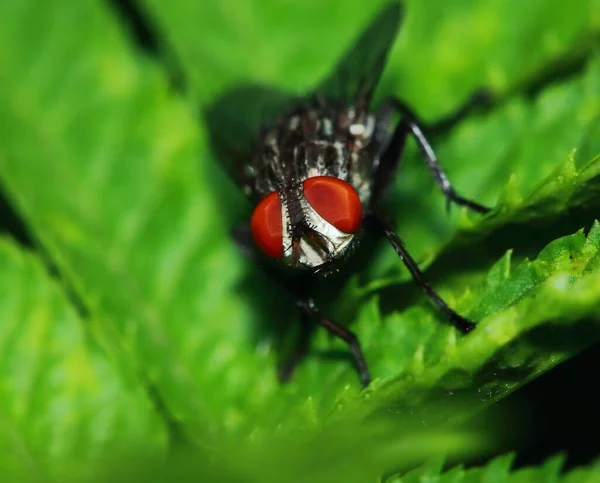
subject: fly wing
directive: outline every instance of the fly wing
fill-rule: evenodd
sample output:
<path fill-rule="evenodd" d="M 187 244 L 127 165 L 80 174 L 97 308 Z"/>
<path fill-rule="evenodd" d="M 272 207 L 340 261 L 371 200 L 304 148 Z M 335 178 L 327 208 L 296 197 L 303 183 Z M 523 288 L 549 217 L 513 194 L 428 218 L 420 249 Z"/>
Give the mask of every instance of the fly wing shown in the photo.
<path fill-rule="evenodd" d="M 390 49 L 393 44 L 399 28 L 403 11 L 401 3 L 394 2 L 380 12 L 358 38 L 334 69 L 316 90 L 316 94 L 327 100 L 349 105 L 361 99 L 369 100 L 379 81 Z"/>
<path fill-rule="evenodd" d="M 278 90 L 259 85 L 246 85 L 234 89 L 224 94 L 208 107 L 204 113 L 204 119 L 207 125 L 213 150 L 218 159 L 225 167 L 228 173 L 249 196 L 255 200 L 259 196 L 251 172 L 260 146 L 261 134 L 265 128 L 271 128 L 281 116 L 302 105 L 311 104 L 309 99 L 286 94 Z M 392 45 L 399 27 L 402 11 L 400 3 L 395 2 L 384 9 L 372 22 L 361 35 L 332 72 L 315 91 L 319 97 L 337 104 L 351 105 L 360 99 L 368 101 L 379 80 L 389 51 Z"/>
<path fill-rule="evenodd" d="M 260 85 L 245 85 L 226 92 L 207 108 L 204 114 L 204 119 L 208 128 L 212 148 L 219 162 L 223 164 L 229 174 L 241 188 L 247 191 L 249 186 L 251 192 L 247 193 L 251 198 L 255 197 L 253 180 L 249 172 L 260 148 L 261 133 L 266 128 L 272 127 L 279 117 L 302 102 L 300 98 Z"/>

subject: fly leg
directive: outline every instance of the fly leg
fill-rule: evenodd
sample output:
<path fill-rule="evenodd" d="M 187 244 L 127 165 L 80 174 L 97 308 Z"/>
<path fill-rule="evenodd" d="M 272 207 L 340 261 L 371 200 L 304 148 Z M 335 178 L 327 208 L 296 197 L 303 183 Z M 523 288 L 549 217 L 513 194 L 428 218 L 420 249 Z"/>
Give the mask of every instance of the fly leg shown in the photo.
<path fill-rule="evenodd" d="M 278 372 L 278 377 L 281 382 L 285 382 L 289 381 L 295 368 L 298 364 L 306 355 L 310 347 L 310 341 L 315 325 L 308 319 L 308 315 L 304 311 L 301 315 L 301 324 L 299 337 L 293 353 L 279 365 Z"/>
<path fill-rule="evenodd" d="M 371 380 L 369 373 L 368 367 L 361 348 L 360 343 L 356 335 L 348 329 L 338 324 L 329 318 L 321 314 L 314 304 L 313 299 L 309 297 L 304 299 L 299 299 L 297 302 L 300 308 L 317 323 L 322 326 L 333 335 L 340 338 L 349 346 L 357 369 L 359 373 L 360 380 L 363 387 L 367 387 Z"/>
<path fill-rule="evenodd" d="M 296 365 L 306 354 L 309 347 L 310 337 L 314 328 L 314 324 L 309 321 L 308 318 L 320 325 L 333 335 L 341 339 L 349 346 L 362 386 L 367 387 L 371 381 L 367 364 L 357 336 L 350 330 L 322 314 L 316 307 L 312 297 L 298 296 L 296 302 L 303 312 L 303 326 L 296 350 L 292 356 L 280 366 L 279 372 L 280 380 L 283 382 L 287 381 Z"/>
<path fill-rule="evenodd" d="M 455 327 L 463 333 L 467 333 L 477 326 L 476 324 L 463 317 L 450 308 L 447 304 L 433 289 L 425 279 L 423 274 L 415 261 L 404 246 L 402 241 L 399 237 L 390 223 L 377 214 L 370 214 L 369 221 L 373 223 L 373 228 L 386 237 L 389 241 L 409 271 L 414 280 L 424 292 Z"/>
<path fill-rule="evenodd" d="M 310 282 L 304 278 L 300 283 L 293 283 L 280 275 L 267 265 L 260 264 L 260 258 L 253 246 L 249 224 L 243 224 L 234 231 L 234 237 L 243 252 L 264 268 L 267 273 L 290 293 L 296 300 L 296 304 L 302 309 L 304 318 L 303 322 L 307 325 L 312 325 L 310 319 L 326 329 L 333 335 L 343 340 L 349 347 L 359 374 L 361 383 L 365 388 L 371 380 L 366 362 L 358 338 L 353 332 L 322 314 L 315 305 L 311 297 L 307 294 L 310 290 Z M 308 350 L 312 329 L 303 328 L 296 351 L 288 361 L 284 362 L 279 371 L 280 377 L 283 381 L 290 377 L 296 364 L 301 360 Z"/>
<path fill-rule="evenodd" d="M 476 202 L 458 195 L 450 182 L 420 126 L 416 116 L 411 109 L 399 100 L 392 98 L 385 103 L 381 110 L 384 116 L 392 109 L 401 115 L 401 119 L 395 129 L 390 142 L 382 156 L 375 175 L 374 192 L 374 198 L 378 198 L 381 191 L 395 170 L 404 148 L 406 138 L 409 134 L 414 138 L 435 182 L 446 198 L 449 207 L 452 202 L 482 214 L 487 213 L 490 209 Z"/>

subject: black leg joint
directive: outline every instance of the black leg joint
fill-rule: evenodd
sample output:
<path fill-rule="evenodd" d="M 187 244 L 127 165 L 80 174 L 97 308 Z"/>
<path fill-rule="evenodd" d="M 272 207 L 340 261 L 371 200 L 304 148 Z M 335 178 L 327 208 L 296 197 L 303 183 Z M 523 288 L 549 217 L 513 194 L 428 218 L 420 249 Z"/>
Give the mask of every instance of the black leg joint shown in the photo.
<path fill-rule="evenodd" d="M 392 138 L 400 137 L 406 133 L 410 134 L 416 141 L 422 156 L 429 169 L 431 174 L 439 188 L 447 199 L 448 203 L 452 202 L 465 207 L 481 214 L 489 213 L 490 209 L 474 201 L 458 195 L 449 180 L 438 160 L 430 144 L 421 127 L 417 116 L 408 106 L 398 99 L 392 98 L 387 102 L 400 114 L 401 119 Z M 399 157 L 399 153 L 391 153 L 391 156 Z M 389 148 L 394 150 L 394 144 L 392 143 Z M 389 158 L 390 154 L 386 153 L 386 158 Z M 393 161 L 398 163 L 397 159 Z"/>
<path fill-rule="evenodd" d="M 370 219 L 372 226 L 386 237 L 405 265 L 416 283 L 429 298 L 456 328 L 463 333 L 467 333 L 476 327 L 476 324 L 462 316 L 449 307 L 445 301 L 439 296 L 425 279 L 424 275 L 419 268 L 416 262 L 411 256 L 408 251 L 404 246 L 402 241 L 396 233 L 391 224 L 383 216 L 376 214 L 371 214 Z"/>

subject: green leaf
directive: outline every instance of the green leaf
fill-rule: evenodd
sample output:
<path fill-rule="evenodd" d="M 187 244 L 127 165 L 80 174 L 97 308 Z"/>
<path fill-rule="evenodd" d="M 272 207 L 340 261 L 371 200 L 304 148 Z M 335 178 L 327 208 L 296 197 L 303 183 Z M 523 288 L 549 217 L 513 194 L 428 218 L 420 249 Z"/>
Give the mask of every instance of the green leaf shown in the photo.
<path fill-rule="evenodd" d="M 90 331 L 91 326 L 78 316 L 56 282 L 50 280 L 39 260 L 23 252 L 12 242 L 0 238 L 0 369 L 2 376 L 0 383 L 0 449 L 0 474 L 9 473 L 39 477 L 50 474 L 57 478 L 90 475 L 94 473 L 93 465 L 127 455 L 135 448 L 136 455 L 147 453 L 162 456 L 166 441 L 165 429 L 143 387 L 119 362 L 119 358 L 96 342 Z"/>
<path fill-rule="evenodd" d="M 597 3 L 592 0 L 579 0 L 576 8 L 559 0 L 533 0 L 526 2 L 516 0 L 466 1 L 456 4 L 438 0 L 425 2 L 406 2 L 406 19 L 390 59 L 383 91 L 387 94 L 396 94 L 408 101 L 426 118 L 434 118 L 455 108 L 477 88 L 488 87 L 501 96 L 523 87 L 545 67 L 557 62 L 568 65 L 588 51 L 595 33 L 600 30 L 600 17 Z M 219 92 L 241 81 L 252 81 L 300 92 L 312 89 L 328 72 L 365 26 L 388 2 L 384 0 L 365 2 L 293 0 L 283 3 L 273 0 L 257 0 L 213 2 L 177 2 L 162 0 L 137 0 L 157 26 L 169 54 L 180 62 L 188 85 L 202 104 L 209 101 Z"/>
<path fill-rule="evenodd" d="M 348 361 L 335 359 L 335 351 L 347 349 L 320 332 L 311 355 L 288 386 L 282 387 L 275 378 L 283 321 L 293 318 L 289 297 L 250 268 L 229 239 L 230 219 L 220 201 L 233 191 L 217 175 L 201 129 L 180 98 L 170 92 L 165 74 L 156 64 L 133 49 L 106 4 L 97 1 L 52 3 L 6 0 L 0 4 L 0 178 L 12 200 L 50 258 L 89 311 L 97 329 L 119 352 L 126 370 L 154 388 L 185 436 L 207 445 L 231 438 L 270 436 L 272 430 L 323 429 L 324 424 L 380 411 L 398 415 L 412 412 L 434 421 L 450 414 L 450 400 L 467 401 L 460 417 L 497 399 L 596 340 L 600 291 L 597 226 L 586 238 L 581 232 L 552 242 L 534 262 L 524 261 L 513 269 L 508 256 L 500 258 L 511 246 L 509 238 L 497 238 L 499 250 L 473 265 L 456 269 L 462 234 L 440 254 L 435 285 L 452 307 L 483 322 L 469 337 L 461 338 L 412 286 L 395 286 L 375 296 L 366 288 L 341 303 L 361 307 L 357 316 L 340 314 L 343 322 L 353 322 L 378 382 L 360 396 L 356 376 Z M 465 131 L 454 132 L 441 156 L 458 188 L 477 187 L 494 199 L 508 183 L 508 172 L 516 171 L 500 209 L 476 227 L 463 217 L 462 224 L 479 237 L 534 220 L 550 222 L 557 227 L 527 245 L 530 256 L 567 230 L 566 210 L 591 201 L 597 192 L 597 164 L 589 158 L 576 165 L 574 157 L 552 172 L 581 140 L 580 130 L 586 131 L 587 153 L 594 157 L 593 120 L 597 114 L 597 60 L 584 75 L 547 93 L 552 110 L 546 114 L 544 96 L 534 105 L 519 99 L 484 118 L 471 119 L 464 127 L 473 141 L 468 154 L 460 152 Z M 236 55 L 218 42 L 228 33 L 221 20 L 244 22 L 247 5 L 232 10 L 211 2 L 168 3 L 164 21 L 176 21 L 186 36 L 193 21 L 196 41 L 224 66 L 235 66 Z M 567 12 L 556 24 L 557 49 L 532 48 L 532 72 L 589 34 L 586 8 Z M 257 63 L 283 48 L 306 77 L 293 82 L 313 82 L 297 51 L 313 56 L 316 70 L 325 37 L 291 36 L 282 22 Z M 501 142 L 513 108 L 518 121 L 489 171 L 480 168 L 485 137 Z M 514 3 L 511 17 L 530 20 L 529 34 L 538 31 L 538 12 L 547 3 Z M 331 17 L 316 17 L 315 28 L 340 41 L 357 33 L 355 24 L 326 29 Z M 206 69 L 203 96 L 225 87 L 230 78 Z M 295 50 L 276 41 L 284 35 L 293 42 L 310 37 L 317 49 Z M 548 118 L 568 127 L 580 106 L 590 110 L 572 130 L 554 129 Z M 536 138 L 519 134 L 538 115 L 541 128 Z M 454 231 L 452 227 L 428 245 L 436 254 Z M 356 21 L 373 7 L 349 6 L 348 18 Z M 402 225 L 417 236 L 427 215 Z M 441 202 L 433 188 L 417 198 L 425 204 Z M 557 109 L 552 100 L 564 90 L 569 93 L 565 108 Z M 480 7 L 472 5 L 472 10 L 456 11 L 475 23 Z M 440 106 L 454 104 L 461 95 L 449 94 L 438 99 Z M 318 7 L 296 2 L 288 15 Z M 590 226 L 594 216 L 582 211 L 579 226 Z M 463 70 L 466 87 L 482 78 Z M 270 26 L 284 7 L 270 5 Z M 551 177 L 534 193 L 516 194 L 531 189 L 547 175 Z M 195 17 L 196 8 L 208 8 L 214 15 Z M 512 70 L 516 47 L 503 65 Z M 524 163 L 510 164 L 515 152 Z M 279 78 L 260 69 L 269 81 Z M 514 78 L 501 89 L 519 84 Z M 581 96 L 572 93 L 588 85 Z M 454 267 L 443 257 L 453 256 Z M 179 35 L 171 28 L 168 39 Z M 255 67 L 251 57 L 245 65 Z"/>
<path fill-rule="evenodd" d="M 124 350 L 133 370 L 143 376 L 145 383 L 155 385 L 172 414 L 186 423 L 186 432 L 206 439 L 250 416 L 253 407 L 263 407 L 278 389 L 267 340 L 256 349 L 254 330 L 256 317 L 234 288 L 242 273 L 242 261 L 228 237 L 209 179 L 197 176 L 198 155 L 206 156 L 194 122 L 182 103 L 169 94 L 165 78 L 145 59 L 134 55 L 107 5 L 99 2 L 44 3 L 11 0 L 0 3 L 0 71 L 4 77 L 0 97 L 0 177 L 26 220 L 108 338 Z M 85 28 L 71 28 L 74 22 Z M 5 47 L 19 45 L 19 50 Z M 26 23 L 31 29 L 19 28 Z"/>
<path fill-rule="evenodd" d="M 337 432 L 309 436 L 296 434 L 291 437 L 278 436 L 267 442 L 256 444 L 234 445 L 209 454 L 197 449 L 192 451 L 179 449 L 172 452 L 167 460 L 136 458 L 101 467 L 92 477 L 85 479 L 63 478 L 64 482 L 114 483 L 125 482 L 129 483 L 150 481 L 158 483 L 175 481 L 182 482 L 208 481 L 217 483 L 222 482 L 259 481 L 264 483 L 285 481 L 290 483 L 309 481 L 317 483 L 326 483 L 339 480 L 349 483 L 379 480 L 382 473 L 392 466 L 397 470 L 414 467 L 424 460 L 441 451 L 454 457 L 477 454 L 482 450 L 482 438 L 473 432 L 417 430 L 402 436 L 370 427 L 357 433 L 346 428 L 337 428 Z M 20 478 L 19 483 L 40 481 L 33 478 L 26 479 Z M 348 464 L 353 458 L 360 460 L 360 465 Z M 3 482 L 10 475 L 2 471 Z"/>
<path fill-rule="evenodd" d="M 397 419 L 414 419 L 436 425 L 452 420 L 463 419 L 506 395 L 599 339 L 598 330 L 600 299 L 600 223 L 596 222 L 586 238 L 581 231 L 550 243 L 533 262 L 526 260 L 513 268 L 509 253 L 497 262 L 488 273 L 471 274 L 467 288 L 451 279 L 442 284 L 440 292 L 447 301 L 461 313 L 479 322 L 478 329 L 462 338 L 423 297 L 415 304 L 413 293 L 409 303 L 399 299 L 398 294 L 411 289 L 392 287 L 389 291 L 368 297 L 364 302 L 353 327 L 361 340 L 372 372 L 381 378 L 358 395 L 353 368 L 339 364 L 323 371 L 324 361 L 318 358 L 307 361 L 297 374 L 295 394 L 283 403 L 282 413 L 289 412 L 289 405 L 298 404 L 297 396 L 319 386 L 319 398 L 312 396 L 313 418 L 322 423 L 340 418 L 388 415 L 391 410 Z M 320 334 L 315 346 L 342 349 L 343 345 Z M 273 425 L 282 415 L 270 408 Z M 381 307 L 388 307 L 389 315 L 381 315 Z M 292 419 L 290 428 L 299 423 Z"/>
<path fill-rule="evenodd" d="M 429 465 L 424 466 L 401 476 L 390 477 L 385 483 L 416 483 L 426 481 L 433 483 L 491 483 L 535 483 L 539 482 L 550 483 L 584 483 L 596 481 L 600 478 L 600 461 L 593 462 L 586 466 L 572 469 L 565 473 L 561 473 L 565 457 L 557 456 L 550 458 L 540 465 L 535 467 L 525 467 L 510 471 L 514 455 L 508 454 L 494 459 L 484 466 L 466 469 L 458 467 L 441 473 L 441 468 Z"/>
<path fill-rule="evenodd" d="M 485 249 L 493 255 L 486 259 L 489 264 L 507 248 L 523 247 L 531 257 L 550 240 L 590 223 L 598 206 L 600 160 L 595 159 L 600 152 L 599 138 L 592 135 L 600 128 L 600 57 L 594 57 L 589 61 L 584 73 L 564 83 L 551 86 L 537 99 L 517 98 L 486 116 L 473 116 L 456 128 L 449 137 L 439 144 L 438 155 L 456 189 L 463 195 L 498 208 L 492 215 L 484 218 L 477 215 L 465 216 L 465 212 L 454 207 L 450 216 L 445 212 L 443 195 L 436 188 L 420 158 L 410 152 L 400 167 L 396 191 L 388 209 L 395 211 L 398 230 L 413 255 L 425 266 L 438 256 L 444 245 L 454 240 L 446 250 L 451 252 L 459 245 L 478 245 L 487 240 Z M 371 272 L 374 278 L 384 277 L 390 281 L 407 279 L 407 274 L 399 264 L 393 251 L 383 251 Z M 498 233 L 501 227 L 516 226 L 511 237 L 506 231 Z M 492 249 L 490 237 L 496 237 L 498 249 Z"/>

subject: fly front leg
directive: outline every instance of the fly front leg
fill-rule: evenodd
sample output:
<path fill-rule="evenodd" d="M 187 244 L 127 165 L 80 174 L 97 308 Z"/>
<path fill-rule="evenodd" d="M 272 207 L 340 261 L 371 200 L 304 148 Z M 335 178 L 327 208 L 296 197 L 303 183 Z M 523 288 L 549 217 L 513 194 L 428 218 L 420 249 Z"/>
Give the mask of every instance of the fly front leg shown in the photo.
<path fill-rule="evenodd" d="M 279 381 L 283 383 L 289 381 L 295 369 L 298 365 L 306 356 L 310 348 L 310 341 L 316 325 L 310 321 L 307 314 L 303 312 L 301 315 L 300 325 L 300 331 L 296 345 L 292 354 L 279 365 L 278 372 Z"/>
<path fill-rule="evenodd" d="M 419 268 L 415 261 L 404 246 L 402 241 L 396 233 L 391 224 L 380 215 L 376 214 L 371 214 L 368 221 L 375 230 L 387 238 L 409 271 L 413 279 L 430 299 L 457 329 L 464 333 L 468 332 L 475 328 L 476 324 L 462 316 L 449 307 L 445 301 L 438 295 L 425 279 L 424 275 Z"/>
<path fill-rule="evenodd" d="M 414 138 L 435 182 L 446 198 L 448 206 L 453 202 L 482 214 L 487 213 L 490 209 L 474 201 L 457 194 L 439 162 L 418 121 L 417 117 L 411 109 L 398 99 L 392 98 L 385 103 L 382 111 L 393 109 L 402 116 L 392 136 L 390 144 L 382 155 L 378 171 L 375 175 L 375 195 L 378 196 L 379 186 L 385 183 L 384 177 L 389 172 L 393 173 L 402 153 L 406 137 L 410 135 Z"/>
<path fill-rule="evenodd" d="M 295 351 L 290 358 L 283 362 L 279 369 L 279 377 L 282 382 L 286 382 L 290 377 L 297 364 L 302 360 L 308 351 L 310 343 L 310 338 L 315 327 L 315 323 L 323 327 L 333 335 L 343 340 L 349 347 L 363 387 L 367 387 L 371 381 L 367 364 L 362 351 L 359 340 L 353 332 L 322 314 L 316 307 L 312 298 L 303 296 L 299 296 L 296 300 L 297 305 L 302 309 L 303 315 L 301 331 Z"/>
<path fill-rule="evenodd" d="M 302 324 L 301 331 L 297 345 L 291 357 L 282 363 L 279 369 L 279 377 L 282 382 L 289 380 L 296 366 L 306 354 L 310 345 L 310 340 L 315 323 L 327 329 L 330 333 L 344 341 L 348 345 L 359 373 L 360 381 L 365 388 L 371 381 L 368 369 L 360 344 L 356 335 L 348 329 L 325 316 L 317 309 L 312 298 L 309 294 L 311 287 L 310 280 L 304 278 L 295 283 L 283 277 L 268 265 L 262 263 L 254 246 L 249 225 L 243 224 L 234 231 L 234 238 L 244 253 L 249 256 L 258 264 L 281 286 L 295 299 L 297 305 L 302 311 Z"/>
<path fill-rule="evenodd" d="M 348 329 L 334 322 L 334 321 L 320 313 L 320 312 L 315 306 L 311 297 L 304 299 L 299 299 L 297 302 L 302 310 L 317 323 L 325 328 L 333 335 L 343 340 L 349 347 L 351 352 L 357 369 L 359 373 L 360 380 L 363 387 L 367 387 L 371 381 L 368 367 L 361 348 L 360 343 L 356 335 Z"/>

